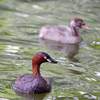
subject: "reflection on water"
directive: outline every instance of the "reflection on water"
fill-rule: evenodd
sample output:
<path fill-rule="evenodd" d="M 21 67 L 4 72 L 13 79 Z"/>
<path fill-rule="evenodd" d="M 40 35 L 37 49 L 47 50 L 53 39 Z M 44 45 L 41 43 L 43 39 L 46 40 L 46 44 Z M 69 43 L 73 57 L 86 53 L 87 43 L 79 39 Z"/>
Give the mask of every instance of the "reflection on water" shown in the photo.
<path fill-rule="evenodd" d="M 11 83 L 20 75 L 22 75 L 26 73 L 31 73 L 31 61 L 32 55 L 39 51 L 44 51 L 55 57 L 59 62 L 56 66 L 45 64 L 41 67 L 43 76 L 49 76 L 49 77 L 54 79 L 53 87 L 51 93 L 46 96 L 46 99 L 44 95 L 44 100 L 99 100 L 100 98 L 100 13 L 98 13 L 100 10 L 100 0 L 45 0 L 0 0 L 0 99 L 9 100 L 22 100 L 22 98 L 14 93 L 14 92 L 11 88 Z M 81 35 L 85 43 L 79 46 L 79 44 L 74 45 L 64 44 L 60 44 L 49 41 L 38 41 L 38 33 L 41 26 L 48 25 L 55 25 L 62 24 L 66 25 L 70 19 L 77 16 L 80 17 L 86 21 L 91 29 L 87 31 L 83 31 L 82 30 Z M 42 96 L 37 96 L 36 95 L 37 99 L 43 98 Z M 27 97 L 26 99 L 31 99 L 31 97 Z M 23 100 L 25 99 L 24 97 Z"/>
<path fill-rule="evenodd" d="M 42 45 L 43 45 L 51 50 L 54 50 L 58 51 L 63 52 L 65 56 L 69 58 L 69 59 L 74 61 L 77 60 L 73 57 L 78 53 L 79 49 L 79 44 L 78 43 L 76 44 L 64 44 L 52 41 L 48 40 L 40 39 L 41 46 Z"/>
<path fill-rule="evenodd" d="M 24 100 L 43 100 L 45 98 L 47 98 L 45 97 L 49 94 L 36 94 L 30 95 L 15 93 L 20 96 L 21 96 L 21 99 Z"/>

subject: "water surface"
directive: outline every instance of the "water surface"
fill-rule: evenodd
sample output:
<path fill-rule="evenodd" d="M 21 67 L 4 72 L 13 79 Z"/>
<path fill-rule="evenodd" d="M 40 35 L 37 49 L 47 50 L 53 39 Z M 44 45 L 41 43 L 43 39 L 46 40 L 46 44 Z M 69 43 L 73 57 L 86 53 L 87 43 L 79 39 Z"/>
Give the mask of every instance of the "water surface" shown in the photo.
<path fill-rule="evenodd" d="M 15 92 L 11 89 L 11 85 L 14 80 L 20 75 L 24 74 L 25 73 L 32 73 L 31 70 L 31 61 L 32 55 L 39 51 L 44 51 L 49 53 L 52 57 L 56 58 L 59 62 L 57 65 L 45 64 L 44 63 L 41 67 L 41 71 L 42 75 L 47 76 L 51 78 L 53 78 L 53 87 L 51 93 L 47 95 L 44 99 L 45 100 L 99 100 L 100 98 L 100 12 L 99 14 L 100 8 L 100 0 L 45 0 L 0 0 L 0 96 L 1 100 L 4 98 L 8 100 L 22 100 L 21 96 L 16 95 Z M 85 40 L 79 45 L 53 45 L 53 49 L 51 44 L 45 43 L 45 41 L 41 42 L 38 39 L 38 33 L 41 26 L 49 24 L 50 25 L 57 24 L 55 25 L 62 24 L 67 25 L 71 19 L 75 17 L 79 17 L 83 18 L 90 28 L 89 30 L 83 30 L 81 31 L 83 40 Z M 75 55 L 75 60 L 70 60 L 69 58 Z M 34 97 L 33 100 L 35 100 Z M 42 99 L 41 97 L 40 100 Z"/>

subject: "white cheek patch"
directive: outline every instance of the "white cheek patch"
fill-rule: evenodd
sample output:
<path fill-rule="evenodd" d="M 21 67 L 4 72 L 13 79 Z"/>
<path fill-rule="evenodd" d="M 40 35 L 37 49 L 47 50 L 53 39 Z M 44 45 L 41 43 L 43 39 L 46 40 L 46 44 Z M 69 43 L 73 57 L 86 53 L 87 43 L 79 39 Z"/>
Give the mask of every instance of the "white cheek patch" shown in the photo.
<path fill-rule="evenodd" d="M 43 58 L 45 59 L 49 62 L 51 62 L 51 60 L 49 58 L 48 60 L 46 56 Z"/>
<path fill-rule="evenodd" d="M 46 59 L 47 61 L 51 63 L 51 60 L 50 59 Z"/>

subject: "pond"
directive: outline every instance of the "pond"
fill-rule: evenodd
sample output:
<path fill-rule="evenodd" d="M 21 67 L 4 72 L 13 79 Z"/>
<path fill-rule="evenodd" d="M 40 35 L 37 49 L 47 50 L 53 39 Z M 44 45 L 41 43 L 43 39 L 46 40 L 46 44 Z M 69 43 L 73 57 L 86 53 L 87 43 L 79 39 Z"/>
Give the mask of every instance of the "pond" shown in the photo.
<path fill-rule="evenodd" d="M 100 12 L 99 14 L 100 8 L 100 0 L 45 0 L 0 0 L 0 100 L 56 100 L 100 100 Z M 58 60 L 59 63 L 55 65 L 46 63 L 41 66 L 41 72 L 43 76 L 46 76 L 53 79 L 53 84 L 52 91 L 48 94 L 44 96 L 45 95 L 40 95 L 33 97 L 23 97 L 18 95 L 12 90 L 11 86 L 17 77 L 26 73 L 32 73 L 31 70 L 31 59 L 34 54 L 39 51 L 43 51 L 47 52 L 53 57 Z M 46 25 L 56 25 L 60 24 L 63 25 L 67 25 L 72 18 L 74 18 L 75 17 L 79 17 L 85 20 L 85 21 L 91 29 L 87 30 L 81 30 L 81 36 L 83 39 L 82 43 L 79 44 L 81 45 L 70 45 L 68 44 L 64 45 L 60 45 L 52 43 L 48 43 L 48 41 L 40 41 L 38 38 L 39 29 L 43 26 Z M 75 58 L 73 60 L 68 56 L 73 56 L 74 54 Z"/>

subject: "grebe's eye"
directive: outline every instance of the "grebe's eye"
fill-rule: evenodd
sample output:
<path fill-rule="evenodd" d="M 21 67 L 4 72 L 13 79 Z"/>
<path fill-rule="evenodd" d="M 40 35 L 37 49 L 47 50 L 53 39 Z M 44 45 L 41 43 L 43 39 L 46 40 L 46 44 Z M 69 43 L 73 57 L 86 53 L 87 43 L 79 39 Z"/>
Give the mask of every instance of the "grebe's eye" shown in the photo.
<path fill-rule="evenodd" d="M 51 60 L 45 56 L 44 55 L 44 59 L 51 63 Z"/>
<path fill-rule="evenodd" d="M 45 55 L 44 58 L 45 59 L 47 60 L 47 57 Z"/>
<path fill-rule="evenodd" d="M 85 23 L 82 23 L 82 25 L 85 25 Z"/>

